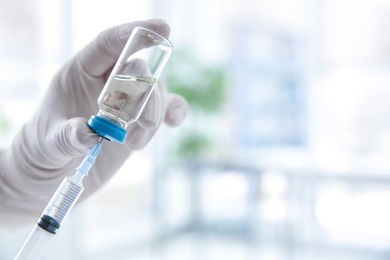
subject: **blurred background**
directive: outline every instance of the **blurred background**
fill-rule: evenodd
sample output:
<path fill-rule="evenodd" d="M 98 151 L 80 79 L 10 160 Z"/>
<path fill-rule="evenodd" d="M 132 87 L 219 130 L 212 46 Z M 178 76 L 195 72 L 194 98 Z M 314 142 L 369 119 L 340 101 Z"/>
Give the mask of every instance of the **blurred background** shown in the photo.
<path fill-rule="evenodd" d="M 390 259 L 390 101 L 390 0 L 200 0 L 196 1 L 168 0 L 119 0 L 103 1 L 81 0 L 0 0 L 0 144 L 5 147 L 35 109 L 55 72 L 71 57 L 104 29 L 126 22 L 156 17 L 165 19 L 172 27 L 171 39 L 175 47 L 173 55 L 162 77 L 172 91 L 182 94 L 190 102 L 190 112 L 184 124 L 176 129 L 162 128 L 145 150 L 135 153 L 106 186 L 72 211 L 64 226 L 51 244 L 44 259 L 119 259 L 160 260 L 257 259 L 275 260 L 338 259 Z M 12 232 L 0 233 L 0 259 L 12 259 L 34 223 Z"/>

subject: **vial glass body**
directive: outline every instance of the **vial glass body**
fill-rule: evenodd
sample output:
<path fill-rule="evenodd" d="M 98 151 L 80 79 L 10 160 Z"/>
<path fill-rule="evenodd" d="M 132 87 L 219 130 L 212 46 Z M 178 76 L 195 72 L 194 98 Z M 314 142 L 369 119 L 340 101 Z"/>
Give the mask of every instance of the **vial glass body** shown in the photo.
<path fill-rule="evenodd" d="M 137 120 L 141 114 L 147 102 L 162 71 L 167 62 L 172 51 L 172 45 L 170 41 L 158 33 L 146 28 L 136 27 L 130 37 L 103 89 L 98 99 L 99 111 L 97 116 L 102 118 L 126 130 L 127 125 Z"/>

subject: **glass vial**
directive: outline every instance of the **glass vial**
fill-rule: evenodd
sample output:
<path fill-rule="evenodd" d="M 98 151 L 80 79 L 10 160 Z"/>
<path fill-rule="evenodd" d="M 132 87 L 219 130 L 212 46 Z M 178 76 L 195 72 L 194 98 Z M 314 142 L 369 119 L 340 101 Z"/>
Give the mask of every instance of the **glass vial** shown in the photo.
<path fill-rule="evenodd" d="M 127 134 L 126 130 L 127 125 L 136 121 L 140 116 L 152 92 L 159 77 L 167 62 L 172 51 L 172 45 L 170 41 L 160 34 L 147 28 L 137 27 L 133 31 L 105 85 L 98 99 L 99 111 L 97 115 L 92 117 L 89 122 L 89 126 L 100 135 L 112 141 L 123 142 Z"/>

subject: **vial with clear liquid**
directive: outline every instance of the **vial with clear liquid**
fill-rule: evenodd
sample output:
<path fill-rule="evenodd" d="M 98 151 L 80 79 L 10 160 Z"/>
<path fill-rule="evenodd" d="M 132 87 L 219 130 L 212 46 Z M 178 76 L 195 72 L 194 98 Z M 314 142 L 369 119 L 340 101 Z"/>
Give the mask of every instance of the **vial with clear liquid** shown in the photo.
<path fill-rule="evenodd" d="M 92 116 L 88 124 L 97 134 L 111 141 L 123 143 L 127 134 L 126 129 L 128 124 L 135 122 L 140 116 L 154 89 L 156 83 L 172 51 L 172 44 L 167 38 L 156 32 L 146 28 L 137 27 L 133 31 L 102 91 L 98 99 L 99 111 L 96 116 Z"/>
<path fill-rule="evenodd" d="M 139 117 L 147 101 L 153 90 L 156 79 L 151 77 L 139 77 L 117 74 L 115 74 L 108 82 L 109 87 L 99 99 L 99 106 L 100 110 L 98 115 L 123 128 L 126 128 L 127 124 L 136 121 Z"/>

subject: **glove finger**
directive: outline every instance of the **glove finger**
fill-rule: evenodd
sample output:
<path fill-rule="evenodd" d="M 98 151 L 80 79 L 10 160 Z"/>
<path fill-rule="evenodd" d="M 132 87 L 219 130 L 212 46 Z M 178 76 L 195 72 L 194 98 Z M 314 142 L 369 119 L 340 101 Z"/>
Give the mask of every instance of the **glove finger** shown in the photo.
<path fill-rule="evenodd" d="M 139 120 L 135 123 L 130 125 L 127 130 L 128 132 L 128 136 L 126 142 L 129 147 L 134 150 L 139 150 L 145 147 L 157 131 L 158 127 L 160 124 L 161 120 L 155 120 L 156 126 L 147 128 L 142 120 Z M 172 127 L 180 125 L 184 120 L 188 110 L 188 105 L 185 99 L 179 95 L 173 94 L 168 94 L 168 103 L 167 110 L 164 121 L 167 125 Z M 163 101 L 159 94 L 154 95 L 154 97 L 159 97 L 159 101 L 149 100 L 149 105 L 148 110 L 152 107 L 156 108 L 161 113 L 162 106 L 160 105 Z"/>
<path fill-rule="evenodd" d="M 166 93 L 167 93 L 165 85 L 160 81 L 157 82 L 147 102 L 144 109 L 139 118 L 135 123 L 131 124 L 127 127 L 128 136 L 126 142 L 129 147 L 134 150 L 139 150 L 145 147 L 151 139 L 156 131 L 161 122 L 162 116 L 160 116 L 166 112 L 161 110 L 165 109 L 164 105 Z"/>
<path fill-rule="evenodd" d="M 58 129 L 54 135 L 56 147 L 60 153 L 66 155 L 75 157 L 85 155 L 92 146 L 98 142 L 99 136 L 92 131 L 87 125 L 87 120 L 84 118 L 73 118 L 62 123 L 57 129 Z"/>
<path fill-rule="evenodd" d="M 137 122 L 130 125 L 127 130 L 128 132 L 126 143 L 132 150 L 139 150 L 145 147 L 146 145 L 150 140 L 151 139 L 158 128 L 157 127 L 152 129 L 146 129 L 142 127 Z"/>
<path fill-rule="evenodd" d="M 166 87 L 160 80 L 155 86 L 145 106 L 143 111 L 140 116 L 137 122 L 140 127 L 147 129 L 152 129 L 158 127 L 161 121 L 162 116 L 165 112 L 161 109 L 165 109 L 165 105 Z"/>
<path fill-rule="evenodd" d="M 183 123 L 188 111 L 188 104 L 186 100 L 181 96 L 176 94 L 169 94 L 168 96 L 167 109 L 165 114 L 164 121 L 167 125 L 173 127 L 178 126 Z"/>
<path fill-rule="evenodd" d="M 108 29 L 99 34 L 97 38 L 83 49 L 78 56 L 79 61 L 82 68 L 86 73 L 92 76 L 101 76 L 105 75 L 107 71 L 111 69 L 117 60 L 134 28 L 138 26 L 146 27 L 156 31 L 165 36 L 168 37 L 170 32 L 170 27 L 165 21 L 158 19 L 153 19 L 151 20 L 134 22 L 125 24 Z"/>
<path fill-rule="evenodd" d="M 134 150 L 139 150 L 145 147 L 154 135 L 158 128 L 161 122 L 161 115 L 165 112 L 161 110 L 165 108 L 163 103 L 165 98 L 166 93 L 166 89 L 164 84 L 160 80 L 156 85 L 150 96 L 148 101 L 139 119 L 135 123 L 131 124 L 127 127 L 128 136 L 126 142 L 129 147 Z"/>

